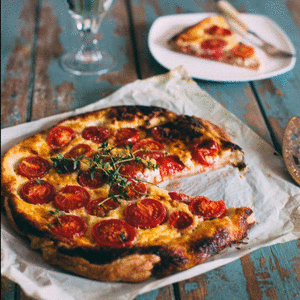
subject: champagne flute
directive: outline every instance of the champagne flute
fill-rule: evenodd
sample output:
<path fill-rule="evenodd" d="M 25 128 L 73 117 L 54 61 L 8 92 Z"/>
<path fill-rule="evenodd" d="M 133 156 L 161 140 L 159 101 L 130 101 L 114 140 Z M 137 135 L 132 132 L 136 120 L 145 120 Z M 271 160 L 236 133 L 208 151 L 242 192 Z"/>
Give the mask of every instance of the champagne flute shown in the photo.
<path fill-rule="evenodd" d="M 61 58 L 61 64 L 63 68 L 77 75 L 86 75 L 105 74 L 111 70 L 115 63 L 113 56 L 107 52 L 99 49 L 98 42 L 96 35 L 99 30 L 101 22 L 112 4 L 113 0 L 67 0 L 70 15 L 75 22 L 76 26 L 79 31 L 84 43 L 77 49 L 65 54 Z"/>

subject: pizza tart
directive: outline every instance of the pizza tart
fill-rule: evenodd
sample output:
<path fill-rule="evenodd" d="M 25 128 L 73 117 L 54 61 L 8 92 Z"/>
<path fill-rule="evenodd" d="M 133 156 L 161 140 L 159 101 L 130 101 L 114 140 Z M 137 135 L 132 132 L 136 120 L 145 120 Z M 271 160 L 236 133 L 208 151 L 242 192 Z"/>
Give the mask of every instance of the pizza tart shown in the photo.
<path fill-rule="evenodd" d="M 138 282 L 153 276 L 160 277 L 198 265 L 233 244 L 241 241 L 255 222 L 253 211 L 248 207 L 228 208 L 223 200 L 206 198 L 202 195 L 192 197 L 178 191 L 169 192 L 156 185 L 163 181 L 214 170 L 230 164 L 242 172 L 245 168 L 242 149 L 231 141 L 228 135 L 219 127 L 206 120 L 194 116 L 180 115 L 159 107 L 135 106 L 118 106 L 69 118 L 49 129 L 29 137 L 7 151 L 2 160 L 2 190 L 7 218 L 16 231 L 30 239 L 32 248 L 41 251 L 45 260 L 66 270 L 89 278 L 104 281 Z"/>
<path fill-rule="evenodd" d="M 255 53 L 255 49 L 251 46 L 241 42 L 242 37 L 238 34 L 232 31 L 224 18 L 218 15 L 213 15 L 183 30 L 171 38 L 169 41 L 170 46 L 178 52 L 202 58 L 224 63 L 253 70 L 258 70 L 262 64 Z"/>

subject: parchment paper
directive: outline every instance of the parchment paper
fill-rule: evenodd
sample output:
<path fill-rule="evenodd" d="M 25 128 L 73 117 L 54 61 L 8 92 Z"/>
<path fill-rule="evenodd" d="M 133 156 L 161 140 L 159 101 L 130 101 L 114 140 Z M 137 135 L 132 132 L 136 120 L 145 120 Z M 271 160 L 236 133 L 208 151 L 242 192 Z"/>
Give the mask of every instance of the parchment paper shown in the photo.
<path fill-rule="evenodd" d="M 290 182 L 282 157 L 274 154 L 274 149 L 237 118 L 229 112 L 203 90 L 188 76 L 183 68 L 179 67 L 168 73 L 126 85 L 110 96 L 86 107 L 67 113 L 53 116 L 37 121 L 16 126 L 2 130 L 1 150 L 2 156 L 7 149 L 27 136 L 54 125 L 60 120 L 70 116 L 111 106 L 136 104 L 160 106 L 181 114 L 194 115 L 207 119 L 217 124 L 230 134 L 234 142 L 241 146 L 245 153 L 245 159 L 249 169 L 243 179 L 235 168 L 228 167 L 206 174 L 202 174 L 162 184 L 161 186 L 171 190 L 180 190 L 192 196 L 205 195 L 215 200 L 224 199 L 228 207 L 233 206 L 250 206 L 255 212 L 257 223 L 255 227 L 250 230 L 248 243 L 239 250 L 233 247 L 209 261 L 193 268 L 159 280 L 154 278 L 138 284 L 112 283 L 98 282 L 72 275 L 51 266 L 44 262 L 39 253 L 30 249 L 28 242 L 19 237 L 7 224 L 5 216 L 2 217 L 1 242 L 1 273 L 19 284 L 26 294 L 37 299 L 70 299 L 125 300 L 132 299 L 139 294 L 193 277 L 233 261 L 261 247 L 289 241 L 300 237 L 300 189 Z"/>

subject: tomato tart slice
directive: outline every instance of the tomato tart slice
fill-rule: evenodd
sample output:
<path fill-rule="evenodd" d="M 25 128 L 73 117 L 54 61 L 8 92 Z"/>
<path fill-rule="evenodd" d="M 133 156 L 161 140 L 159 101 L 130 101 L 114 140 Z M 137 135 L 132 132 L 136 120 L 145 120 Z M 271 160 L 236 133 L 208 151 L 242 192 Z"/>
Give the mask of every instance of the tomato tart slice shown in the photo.
<path fill-rule="evenodd" d="M 253 70 L 259 70 L 261 65 L 259 58 L 256 55 L 254 47 L 245 44 L 241 42 L 242 37 L 238 34 L 231 30 L 228 24 L 224 18 L 218 15 L 213 15 L 183 30 L 171 38 L 169 41 L 170 46 L 177 51 L 181 53 L 205 59 L 221 62 L 240 67 Z"/>

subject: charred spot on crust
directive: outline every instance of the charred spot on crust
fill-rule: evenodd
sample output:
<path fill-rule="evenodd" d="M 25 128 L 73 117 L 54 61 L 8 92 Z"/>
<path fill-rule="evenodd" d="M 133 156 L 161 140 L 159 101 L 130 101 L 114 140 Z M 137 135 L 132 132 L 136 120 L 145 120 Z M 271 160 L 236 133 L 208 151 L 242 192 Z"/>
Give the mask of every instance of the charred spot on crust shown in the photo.
<path fill-rule="evenodd" d="M 153 118 L 161 115 L 165 115 L 166 114 L 166 110 L 162 108 L 151 106 L 121 106 L 117 107 L 113 107 L 110 112 L 109 117 L 109 118 L 114 119 L 118 121 L 131 121 L 135 119 L 136 118 L 142 118 L 146 116 L 149 118 Z"/>
<path fill-rule="evenodd" d="M 215 234 L 214 236 L 210 237 L 203 238 L 194 242 L 191 246 L 191 248 L 196 254 L 197 255 L 200 262 L 205 260 L 207 258 L 215 255 L 225 248 L 230 245 L 230 239 L 229 234 L 227 230 L 223 229 Z"/>
<path fill-rule="evenodd" d="M 202 132 L 205 128 L 198 119 L 193 116 L 181 115 L 176 119 L 176 121 L 175 126 L 177 130 L 181 132 L 182 136 L 185 138 L 189 137 L 191 139 L 198 138 L 202 136 L 203 134 Z"/>
<path fill-rule="evenodd" d="M 242 151 L 242 149 L 237 145 L 231 142 L 227 141 L 222 141 L 222 147 L 225 149 L 229 149 L 233 151 L 235 150 L 239 150 Z"/>
<path fill-rule="evenodd" d="M 170 245 L 166 246 L 154 247 L 150 253 L 152 253 L 158 255 L 161 259 L 161 263 L 156 264 L 154 268 L 154 274 L 158 276 L 163 276 L 164 274 L 168 274 L 173 272 L 179 269 L 184 268 L 184 266 L 190 263 L 190 261 L 187 256 L 186 249 L 183 247 L 179 245 Z"/>

